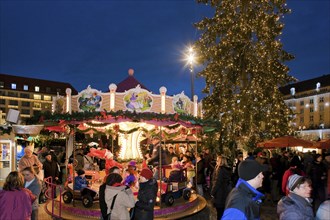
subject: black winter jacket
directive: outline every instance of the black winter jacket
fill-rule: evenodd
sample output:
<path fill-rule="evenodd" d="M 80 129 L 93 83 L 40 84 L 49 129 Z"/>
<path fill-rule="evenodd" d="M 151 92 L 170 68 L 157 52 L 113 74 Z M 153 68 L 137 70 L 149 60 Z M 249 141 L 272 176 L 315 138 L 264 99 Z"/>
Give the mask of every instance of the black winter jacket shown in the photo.
<path fill-rule="evenodd" d="M 157 181 L 153 178 L 144 183 L 140 183 L 140 187 L 139 189 L 137 198 L 138 200 L 135 205 L 135 212 L 134 219 L 139 220 L 150 220 L 154 218 L 154 207 L 155 205 L 158 188 L 158 186 Z"/>

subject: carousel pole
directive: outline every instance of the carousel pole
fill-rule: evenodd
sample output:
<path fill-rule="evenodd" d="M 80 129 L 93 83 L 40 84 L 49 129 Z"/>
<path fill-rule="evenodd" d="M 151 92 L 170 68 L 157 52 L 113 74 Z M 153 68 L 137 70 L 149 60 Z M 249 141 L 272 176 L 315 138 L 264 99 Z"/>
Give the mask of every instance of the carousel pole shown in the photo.
<path fill-rule="evenodd" d="M 72 171 L 72 176 L 73 190 L 72 188 L 73 192 L 74 192 L 74 188 L 75 182 L 75 164 L 76 158 L 75 160 L 76 154 L 75 156 L 76 148 L 75 138 L 76 130 L 76 126 L 74 126 L 73 129 L 73 135 L 72 133 L 73 138 L 72 143 L 73 141 L 73 156 Z M 73 207 L 75 207 L 75 193 L 74 193 L 73 194 Z M 77 167 L 77 164 L 76 165 Z"/>
<path fill-rule="evenodd" d="M 160 188 L 159 186 L 160 190 L 160 207 L 161 209 L 162 199 L 162 156 L 161 158 L 162 154 L 162 144 L 161 146 L 162 142 L 162 127 L 160 127 L 160 138 L 159 153 L 159 162 L 158 166 L 159 164 L 158 170 L 159 168 L 159 176 Z"/>
<path fill-rule="evenodd" d="M 196 182 L 195 180 L 196 189 L 197 191 L 197 181 L 198 175 L 197 177 L 198 173 L 197 171 L 198 169 L 198 165 L 196 161 L 196 169 L 195 174 L 196 172 L 195 178 Z M 197 139 L 198 141 L 197 131 L 196 133 L 196 144 L 195 142 L 196 146 L 195 151 L 195 155 L 197 155 L 198 151 L 198 143 Z M 196 127 L 194 127 L 195 131 L 196 131 Z"/>

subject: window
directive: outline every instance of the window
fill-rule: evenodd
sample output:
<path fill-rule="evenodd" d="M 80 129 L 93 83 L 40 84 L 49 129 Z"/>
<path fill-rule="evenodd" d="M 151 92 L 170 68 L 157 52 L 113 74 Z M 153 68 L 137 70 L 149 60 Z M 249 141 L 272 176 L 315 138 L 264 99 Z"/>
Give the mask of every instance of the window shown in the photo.
<path fill-rule="evenodd" d="M 35 108 L 41 108 L 41 103 L 35 102 L 33 106 Z"/>
<path fill-rule="evenodd" d="M 18 101 L 16 100 L 9 100 L 9 105 L 19 106 L 18 105 Z"/>
<path fill-rule="evenodd" d="M 46 87 L 46 93 L 50 93 L 51 92 L 51 88 L 50 87 Z"/>
<path fill-rule="evenodd" d="M 4 88 L 4 82 L 2 81 L 0 81 L 0 88 Z"/>
<path fill-rule="evenodd" d="M 319 100 L 320 103 L 323 103 L 324 101 L 324 97 L 320 97 Z"/>
<path fill-rule="evenodd" d="M 23 88 L 23 90 L 28 91 L 28 85 L 24 85 Z"/>
<path fill-rule="evenodd" d="M 16 92 L 8 92 L 8 96 L 13 97 L 18 97 L 18 93 Z"/>
<path fill-rule="evenodd" d="M 28 109 L 21 109 L 21 113 L 23 114 L 30 115 L 30 110 Z"/>
<path fill-rule="evenodd" d="M 51 110 L 52 106 L 51 104 L 47 104 L 47 102 L 44 106 L 44 109 L 49 110 Z"/>
<path fill-rule="evenodd" d="M 6 101 L 5 99 L 0 99 L 0 104 L 5 105 Z"/>
<path fill-rule="evenodd" d="M 310 115 L 310 122 L 313 122 L 314 120 L 314 119 L 313 115 Z"/>
<path fill-rule="evenodd" d="M 30 94 L 26 93 L 20 93 L 20 97 L 22 98 L 26 98 L 29 99 L 30 98 Z"/>
<path fill-rule="evenodd" d="M 34 99 L 37 100 L 41 100 L 41 95 L 35 94 L 34 95 Z"/>
<path fill-rule="evenodd" d="M 45 95 L 44 96 L 44 100 L 49 101 L 53 100 L 52 99 L 51 96 Z"/>
<path fill-rule="evenodd" d="M 312 106 L 310 109 L 310 113 L 314 112 L 314 108 Z"/>
<path fill-rule="evenodd" d="M 21 104 L 21 106 L 26 107 L 30 107 L 30 102 L 22 101 Z"/>
<path fill-rule="evenodd" d="M 57 87 L 56 92 L 60 94 L 61 93 L 61 89 L 58 88 Z"/>
<path fill-rule="evenodd" d="M 35 86 L 35 92 L 39 92 L 40 91 L 40 87 L 39 86 Z"/>
<path fill-rule="evenodd" d="M 300 110 L 300 114 L 304 114 L 304 108 L 301 108 Z"/>
<path fill-rule="evenodd" d="M 300 123 L 304 123 L 304 117 L 300 117 Z"/>
<path fill-rule="evenodd" d="M 310 99 L 310 104 L 313 104 L 314 103 L 314 99 Z"/>
<path fill-rule="evenodd" d="M 16 89 L 16 83 L 12 83 L 11 85 L 11 89 L 17 90 Z"/>
<path fill-rule="evenodd" d="M 6 96 L 6 91 L 0 90 L 0 96 Z"/>
<path fill-rule="evenodd" d="M 300 105 L 303 106 L 304 106 L 304 101 L 300 101 Z"/>

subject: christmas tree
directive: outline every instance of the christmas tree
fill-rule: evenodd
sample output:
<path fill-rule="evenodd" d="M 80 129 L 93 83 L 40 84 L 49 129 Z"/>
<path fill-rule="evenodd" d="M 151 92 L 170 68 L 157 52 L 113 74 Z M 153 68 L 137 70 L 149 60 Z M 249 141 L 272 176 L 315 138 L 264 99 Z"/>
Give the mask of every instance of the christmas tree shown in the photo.
<path fill-rule="evenodd" d="M 283 21 L 284 15 L 290 12 L 284 0 L 260 0 L 256 1 L 246 0 L 198 0 L 199 3 L 208 5 L 214 9 L 214 16 L 210 18 L 206 17 L 194 25 L 201 33 L 199 40 L 195 42 L 194 48 L 198 53 L 199 62 L 204 65 L 204 69 L 197 75 L 205 78 L 206 84 L 203 92 L 207 94 L 203 101 L 203 107 L 205 111 L 205 117 L 219 119 L 221 123 L 219 140 L 220 148 L 232 146 L 234 142 L 249 147 L 254 147 L 258 141 L 288 134 L 290 130 L 290 124 L 292 113 L 286 105 L 278 88 L 295 80 L 292 76 L 288 75 L 289 69 L 285 62 L 295 58 L 284 50 L 280 38 L 284 26 Z"/>

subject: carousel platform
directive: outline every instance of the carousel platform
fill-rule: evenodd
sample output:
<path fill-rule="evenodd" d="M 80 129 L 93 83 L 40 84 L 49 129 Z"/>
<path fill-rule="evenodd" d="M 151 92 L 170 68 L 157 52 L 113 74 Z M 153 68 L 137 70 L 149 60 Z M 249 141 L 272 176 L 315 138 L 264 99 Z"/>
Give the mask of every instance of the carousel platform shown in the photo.
<path fill-rule="evenodd" d="M 61 216 L 62 219 L 77 219 L 81 220 L 94 219 L 100 219 L 100 215 L 101 215 L 98 202 L 95 202 L 91 208 L 85 208 L 80 200 L 75 200 L 74 203 L 66 204 L 64 202 L 60 203 L 59 199 L 55 199 L 53 203 L 50 199 L 45 205 L 45 210 L 48 215 L 50 215 Z M 176 200 L 172 206 L 168 207 L 164 204 L 161 209 L 159 206 L 155 206 L 154 215 L 155 213 L 155 219 L 159 220 L 170 219 L 178 219 L 190 216 L 195 214 L 199 212 L 205 208 L 207 204 L 206 200 L 202 197 L 196 194 L 192 194 L 191 198 L 187 201 L 181 198 Z"/>

